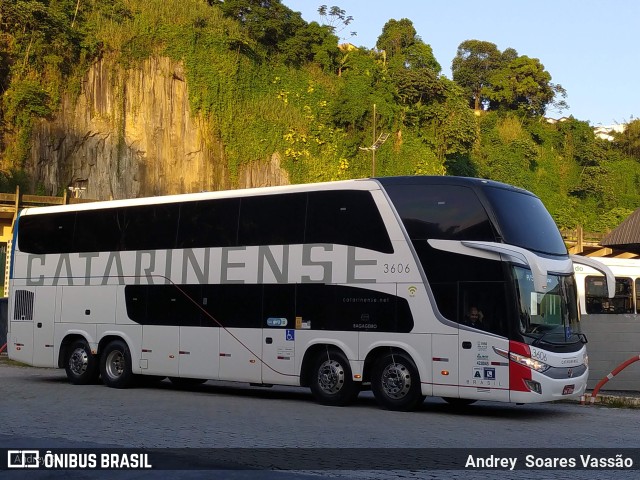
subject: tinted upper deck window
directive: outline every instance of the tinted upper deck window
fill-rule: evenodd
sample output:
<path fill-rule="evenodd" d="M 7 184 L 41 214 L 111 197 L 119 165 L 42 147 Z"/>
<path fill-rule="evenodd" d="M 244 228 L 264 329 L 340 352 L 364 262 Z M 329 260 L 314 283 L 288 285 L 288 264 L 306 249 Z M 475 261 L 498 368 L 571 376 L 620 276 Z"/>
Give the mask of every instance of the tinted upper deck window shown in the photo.
<path fill-rule="evenodd" d="M 302 244 L 304 237 L 304 224 L 306 205 L 306 194 L 302 193 L 267 195 L 242 198 L 240 212 L 240 223 L 238 237 L 238 244 L 243 246 L 258 245 L 271 245 Z"/>
<path fill-rule="evenodd" d="M 478 198 L 471 188 L 462 186 L 444 185 L 389 185 L 385 187 L 406 228 L 411 240 L 435 239 L 476 240 L 495 241 L 495 236 L 489 218 Z"/>
<path fill-rule="evenodd" d="M 123 209 L 117 209 L 78 211 L 76 217 L 76 225 L 73 243 L 73 252 L 86 252 L 117 251 L 121 249 L 122 231 L 124 219 L 124 214 Z"/>
<path fill-rule="evenodd" d="M 181 205 L 177 244 L 177 248 L 227 247 L 237 245 L 237 239 L 240 199 L 235 198 L 231 199 L 222 199 L 188 202 Z"/>
<path fill-rule="evenodd" d="M 393 248 L 388 233 L 371 193 L 366 191 L 337 190 L 339 191 L 329 191 L 309 192 L 305 243 L 322 243 L 339 244 L 360 247 L 387 253 L 393 253 Z"/>
<path fill-rule="evenodd" d="M 173 203 L 130 207 L 124 209 L 124 219 L 121 223 L 121 250 L 144 250 L 167 249 L 175 248 L 177 233 L 180 204 Z"/>
<path fill-rule="evenodd" d="M 75 226 L 76 212 L 64 212 L 45 215 L 26 215 L 20 217 L 18 225 L 18 244 L 21 251 L 36 254 L 61 253 L 68 253 L 72 251 L 72 245 Z"/>

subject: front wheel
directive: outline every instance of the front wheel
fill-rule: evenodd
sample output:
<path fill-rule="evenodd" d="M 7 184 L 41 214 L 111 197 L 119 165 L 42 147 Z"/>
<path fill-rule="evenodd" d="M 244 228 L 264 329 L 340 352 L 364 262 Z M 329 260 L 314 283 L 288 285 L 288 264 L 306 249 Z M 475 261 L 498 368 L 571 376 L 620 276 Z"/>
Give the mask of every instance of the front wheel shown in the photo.
<path fill-rule="evenodd" d="M 382 407 L 390 410 L 403 411 L 415 410 L 425 399 L 421 392 L 421 386 L 417 369 L 411 359 L 404 354 L 388 354 L 380 358 L 374 365 L 371 378 L 371 387 L 376 400 Z"/>
<path fill-rule="evenodd" d="M 127 388 L 132 384 L 134 377 L 131 368 L 131 357 L 129 349 L 125 342 L 121 340 L 114 340 L 107 345 L 101 355 L 100 370 L 103 382 L 106 386 L 114 388 Z"/>
<path fill-rule="evenodd" d="M 310 387 L 313 394 L 317 401 L 324 405 L 339 406 L 343 406 L 347 405 L 355 400 L 359 393 L 358 385 L 353 381 L 351 369 L 348 361 L 346 357 L 341 351 L 334 350 L 320 352 L 315 358 L 313 364 L 312 378 Z"/>
<path fill-rule="evenodd" d="M 85 385 L 97 382 L 99 373 L 97 357 L 92 354 L 88 343 L 84 340 L 78 340 L 71 344 L 66 353 L 65 360 L 65 368 L 66 374 L 70 382 L 75 385 Z"/>

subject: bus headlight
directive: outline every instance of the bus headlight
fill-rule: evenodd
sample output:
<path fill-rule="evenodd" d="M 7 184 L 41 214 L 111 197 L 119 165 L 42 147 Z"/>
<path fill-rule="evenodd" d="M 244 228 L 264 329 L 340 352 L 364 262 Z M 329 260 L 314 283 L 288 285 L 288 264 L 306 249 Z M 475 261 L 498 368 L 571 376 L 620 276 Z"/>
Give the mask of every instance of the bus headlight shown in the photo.
<path fill-rule="evenodd" d="M 517 363 L 525 366 L 531 369 L 541 373 L 549 369 L 550 366 L 538 360 L 528 357 L 511 352 L 509 352 L 509 359 Z"/>

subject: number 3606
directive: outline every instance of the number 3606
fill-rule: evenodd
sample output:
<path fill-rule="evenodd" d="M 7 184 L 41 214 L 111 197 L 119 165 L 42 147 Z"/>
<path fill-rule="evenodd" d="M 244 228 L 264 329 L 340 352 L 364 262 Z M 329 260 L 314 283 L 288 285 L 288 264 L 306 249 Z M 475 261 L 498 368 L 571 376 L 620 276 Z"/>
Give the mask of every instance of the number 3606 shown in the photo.
<path fill-rule="evenodd" d="M 386 273 L 408 273 L 411 271 L 410 266 L 409 264 L 398 263 L 396 264 L 384 264 L 383 267 L 383 272 Z"/>

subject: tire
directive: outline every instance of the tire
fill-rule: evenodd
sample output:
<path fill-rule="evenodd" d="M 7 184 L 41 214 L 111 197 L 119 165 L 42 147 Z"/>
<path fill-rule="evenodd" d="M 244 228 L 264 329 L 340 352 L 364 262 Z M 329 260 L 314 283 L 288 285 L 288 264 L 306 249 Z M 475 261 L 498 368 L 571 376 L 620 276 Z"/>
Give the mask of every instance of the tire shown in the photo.
<path fill-rule="evenodd" d="M 341 351 L 336 350 L 322 351 L 315 357 L 312 363 L 312 371 L 310 388 L 314 396 L 318 402 L 324 405 L 337 406 L 345 406 L 355 401 L 359 393 L 358 385 L 353 381 L 351 368 L 346 357 Z"/>
<path fill-rule="evenodd" d="M 209 380 L 205 379 L 193 378 L 177 377 L 169 377 L 169 379 L 174 386 L 182 388 L 186 388 L 195 386 L 203 384 Z"/>
<path fill-rule="evenodd" d="M 108 344 L 101 354 L 100 371 L 103 382 L 106 386 L 114 388 L 127 388 L 133 383 L 134 379 L 131 368 L 131 357 L 129 349 L 126 343 L 121 340 L 114 340 Z"/>
<path fill-rule="evenodd" d="M 400 353 L 396 354 L 388 354 L 377 360 L 373 367 L 371 379 L 371 387 L 375 398 L 379 405 L 385 409 L 399 411 L 410 411 L 416 409 L 425 399 L 421 392 L 421 387 L 419 375 L 413 361 L 405 354 Z"/>
<path fill-rule="evenodd" d="M 468 406 L 476 402 L 477 400 L 462 398 L 447 397 L 443 397 L 444 400 L 453 407 L 460 408 Z"/>
<path fill-rule="evenodd" d="M 98 379 L 99 372 L 98 363 L 98 358 L 92 354 L 88 343 L 84 340 L 76 340 L 67 348 L 64 362 L 66 374 L 70 383 L 76 385 L 85 385 L 95 383 Z"/>

